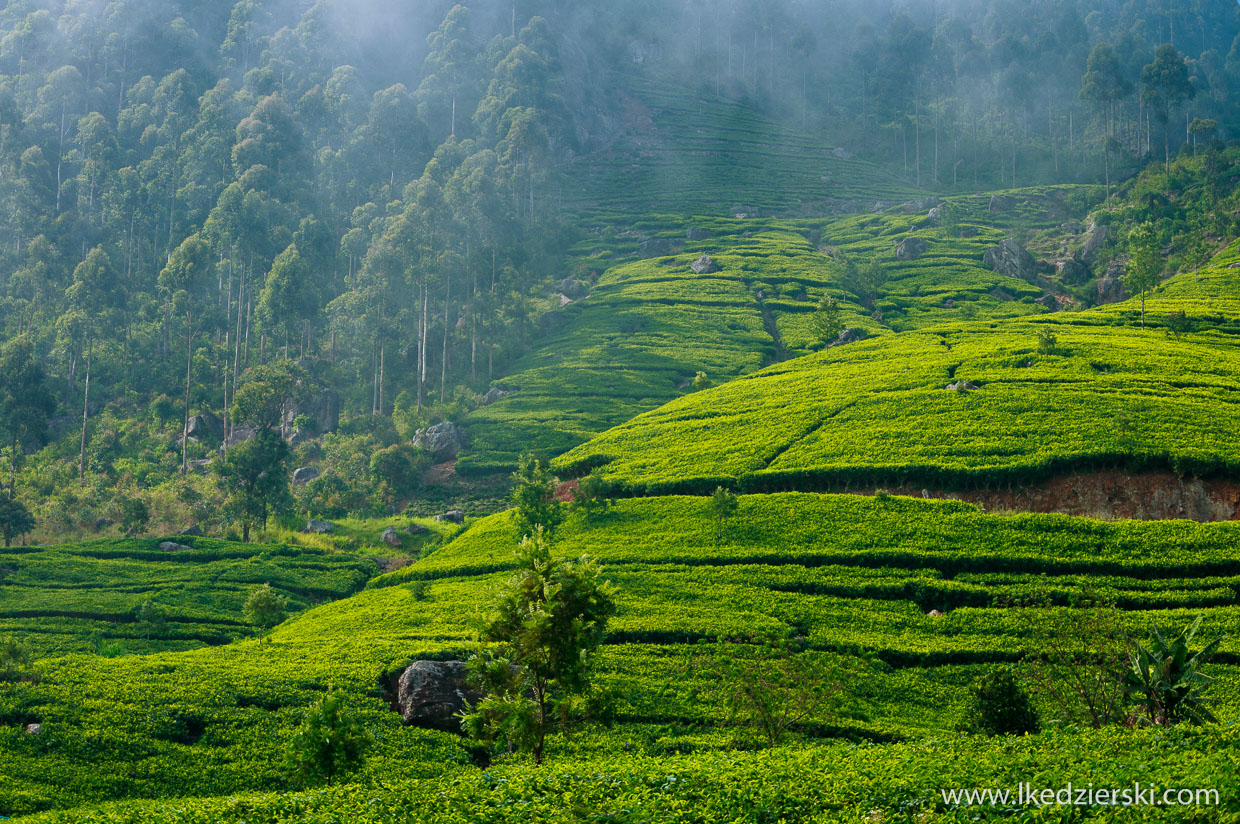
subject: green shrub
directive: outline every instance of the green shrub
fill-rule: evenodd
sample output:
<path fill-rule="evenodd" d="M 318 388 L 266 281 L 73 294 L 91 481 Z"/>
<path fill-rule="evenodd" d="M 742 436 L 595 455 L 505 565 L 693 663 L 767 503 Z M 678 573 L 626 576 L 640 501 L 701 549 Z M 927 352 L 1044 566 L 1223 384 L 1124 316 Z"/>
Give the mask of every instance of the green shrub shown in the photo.
<path fill-rule="evenodd" d="M 1020 735 L 1036 733 L 1040 728 L 1039 717 L 1028 694 L 1010 669 L 992 669 L 971 684 L 964 726 L 966 730 L 991 736 L 998 735 Z"/>

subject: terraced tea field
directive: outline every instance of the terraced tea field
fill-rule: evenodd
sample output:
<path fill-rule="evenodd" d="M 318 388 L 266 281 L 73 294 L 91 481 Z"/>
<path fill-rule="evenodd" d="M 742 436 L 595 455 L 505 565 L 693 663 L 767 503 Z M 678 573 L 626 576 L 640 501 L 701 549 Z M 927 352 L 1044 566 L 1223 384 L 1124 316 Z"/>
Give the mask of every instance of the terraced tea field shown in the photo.
<path fill-rule="evenodd" d="M 744 104 L 707 93 L 698 94 L 672 82 L 660 83 L 634 76 L 627 78 L 622 127 L 607 150 L 579 159 L 570 170 L 567 197 L 575 211 L 592 220 L 612 220 L 616 214 L 678 213 L 682 214 L 767 216 L 798 210 L 856 210 L 855 200 L 868 208 L 876 201 L 898 202 L 918 196 L 915 186 L 872 164 L 854 159 L 808 134 L 773 123 Z"/>
<path fill-rule="evenodd" d="M 621 487 L 637 491 L 709 490 L 722 483 L 748 489 L 806 488 L 910 482 L 951 487 L 1035 480 L 1060 472 L 1111 466 L 1233 476 L 1240 470 L 1232 446 L 1240 435 L 1236 412 L 1240 359 L 1232 329 L 1234 299 L 1214 300 L 1213 292 L 1235 294 L 1237 249 L 1233 246 L 1200 275 L 1181 275 L 1165 284 L 1148 302 L 1149 328 L 1133 327 L 1134 302 L 1083 313 L 1058 313 L 1038 319 L 952 325 L 862 342 L 776 366 L 709 391 L 682 398 L 614 428 L 558 459 L 559 471 L 574 475 L 594 465 Z M 1173 336 L 1166 325 L 1173 312 L 1184 310 L 1196 328 Z M 951 390 L 963 381 L 968 391 Z"/>
<path fill-rule="evenodd" d="M 166 540 L 184 547 L 173 552 L 159 549 L 163 539 L 115 539 L 46 547 L 28 547 L 0 550 L 0 636 L 18 636 L 38 658 L 81 652 L 102 652 L 113 655 L 189 649 L 224 644 L 254 634 L 243 615 L 243 603 L 255 587 L 268 583 L 287 599 L 290 614 L 320 602 L 342 598 L 358 590 L 378 569 L 374 562 L 351 555 L 281 545 L 239 544 L 203 538 L 179 537 Z M 153 627 L 139 617 L 140 608 L 148 600 L 163 612 L 163 620 Z"/>
<path fill-rule="evenodd" d="M 687 775 L 712 764 L 769 770 L 767 758 L 734 752 L 739 735 L 695 656 L 714 654 L 697 640 L 790 631 L 804 636 L 817 654 L 841 654 L 857 674 L 833 708 L 806 721 L 791 738 L 836 761 L 840 776 L 948 752 L 971 739 L 935 740 L 955 727 L 968 684 L 985 666 L 1037 651 L 1026 621 L 1004 604 L 1034 591 L 1065 603 L 1086 584 L 1121 607 L 1125 627 L 1141 634 L 1154 622 L 1170 628 L 1205 613 L 1208 632 L 1228 634 L 1217 668 L 1219 715 L 1231 722 L 1238 690 L 1237 526 L 1230 524 L 1102 522 L 1056 516 L 994 516 L 957 502 L 791 494 L 744 496 L 718 543 L 707 502 L 699 497 L 626 500 L 591 521 L 578 514 L 562 527 L 557 553 L 598 555 L 620 592 L 619 611 L 600 657 L 600 685 L 613 696 L 616 726 L 552 741 L 552 775 L 597 762 L 597 773 L 615 771 L 621 751 L 634 770 L 649 759 L 684 753 Z M 416 798 L 454 781 L 458 792 L 491 798 L 496 785 L 478 784 L 464 742 L 449 734 L 403 727 L 385 697 L 388 678 L 412 658 L 455 658 L 467 651 L 470 615 L 511 565 L 515 530 L 507 513 L 482 520 L 426 560 L 378 579 L 359 595 L 310 609 L 277 628 L 270 643 L 239 641 L 224 647 L 108 659 L 82 654 L 40 661 L 41 680 L 0 690 L 0 746 L 12 756 L 0 763 L 0 815 L 126 797 L 218 795 L 283 789 L 282 747 L 303 713 L 329 683 L 346 690 L 376 740 L 356 791 L 391 799 L 377 784 L 419 779 L 405 791 Z M 998 765 L 1087 745 L 1098 777 L 1134 768 L 1109 757 L 1115 733 L 1061 734 L 995 745 Z M 1145 766 L 1166 777 L 1181 769 L 1234 772 L 1235 764 L 1212 755 L 1228 733 L 1208 733 L 1188 763 L 1153 754 Z M 902 794 L 877 777 L 872 798 L 841 788 L 829 806 L 930 804 L 925 783 Z M 314 797 L 297 801 L 209 802 L 201 810 L 233 820 L 256 808 L 274 822 Z M 874 748 L 812 743 L 820 735 L 864 742 L 911 739 Z M 988 765 L 951 772 L 959 782 L 992 775 Z M 522 767 L 486 773 L 521 786 Z M 21 734 L 21 725 L 38 721 L 47 732 L 37 739 Z"/>
<path fill-rule="evenodd" d="M 494 385 L 515 393 L 468 416 L 469 446 L 457 469 L 471 473 L 513 469 L 521 450 L 556 456 L 601 432 L 689 392 L 693 376 L 703 370 L 716 385 L 753 372 L 776 361 L 809 354 L 823 345 L 813 315 L 825 290 L 841 301 L 841 324 L 866 335 L 877 336 L 973 318 L 994 319 L 1040 314 L 1047 311 L 1034 300 L 1044 293 L 1035 285 L 996 273 L 982 262 L 983 254 L 1018 223 L 1036 228 L 1057 226 L 1073 189 L 1011 192 L 1012 211 L 991 213 L 988 198 L 965 197 L 950 201 L 960 224 L 973 227 L 970 238 L 932 224 L 922 209 L 910 214 L 903 208 L 831 221 L 809 220 L 648 217 L 635 224 L 628 238 L 606 233 L 578 245 L 575 261 L 580 275 L 594 281 L 589 295 L 544 319 L 550 334 Z M 876 262 L 886 278 L 881 297 L 871 303 L 857 293 L 844 268 L 846 259 L 863 268 Z M 896 245 L 907 237 L 925 240 L 927 250 L 914 260 L 897 258 Z M 704 253 L 716 263 L 717 271 L 694 275 L 689 266 Z M 641 238 L 669 253 L 638 259 Z"/>

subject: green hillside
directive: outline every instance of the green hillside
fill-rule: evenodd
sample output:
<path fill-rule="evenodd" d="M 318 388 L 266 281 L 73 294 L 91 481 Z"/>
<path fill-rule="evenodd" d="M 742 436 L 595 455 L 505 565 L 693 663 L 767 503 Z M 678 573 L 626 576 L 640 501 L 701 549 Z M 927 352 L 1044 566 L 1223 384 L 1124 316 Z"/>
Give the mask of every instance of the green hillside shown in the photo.
<path fill-rule="evenodd" d="M 959 766 L 946 780 L 973 787 L 1038 754 L 1089 747 L 1094 779 L 1123 776 L 1137 764 L 1115 755 L 1114 733 L 1062 733 L 974 749 L 968 738 L 942 739 L 958 721 L 967 685 L 987 664 L 1014 660 L 1035 648 L 1027 622 L 1005 604 L 1037 591 L 1064 605 L 1086 584 L 1116 603 L 1130 632 L 1182 624 L 1204 612 L 1209 632 L 1228 634 L 1216 672 L 1220 718 L 1236 721 L 1240 564 L 1234 557 L 1237 528 L 1231 524 L 1101 522 L 1047 515 L 993 516 L 957 502 L 781 494 L 745 497 L 717 545 L 707 501 L 697 498 L 630 499 L 590 521 L 576 514 L 563 528 L 557 552 L 600 556 L 620 593 L 619 612 L 600 657 L 601 686 L 613 699 L 616 724 L 552 742 L 552 777 L 598 762 L 594 772 L 643 771 L 656 760 L 680 753 L 689 776 L 720 762 L 739 770 L 773 770 L 768 760 L 735 752 L 739 735 L 695 656 L 715 654 L 695 641 L 793 630 L 818 651 L 842 654 L 855 674 L 833 707 L 799 725 L 790 742 L 833 761 L 842 776 L 965 749 L 996 754 L 993 762 Z M 359 595 L 310 609 L 276 629 L 270 642 L 238 641 L 223 647 L 116 658 L 76 655 L 39 661 L 40 679 L 0 690 L 0 781 L 0 815 L 126 798 L 219 795 L 284 789 L 283 747 L 307 708 L 329 684 L 345 689 L 376 740 L 353 794 L 392 800 L 389 781 L 427 779 L 408 788 L 411 798 L 455 785 L 465 807 L 494 798 L 495 785 L 473 771 L 466 744 L 454 735 L 403 727 L 388 705 L 388 678 L 412 658 L 456 658 L 467 650 L 469 617 L 511 563 L 515 533 L 508 514 L 484 519 L 426 560 L 381 578 Z M 1144 754 L 1150 780 L 1192 773 L 1234 776 L 1235 762 L 1214 754 L 1229 732 L 1195 733 L 1192 759 Z M 927 776 L 901 790 L 879 778 L 868 794 L 840 788 L 831 805 L 856 811 L 936 805 Z M 269 799 L 251 805 L 218 801 L 188 808 L 231 821 L 273 804 L 260 820 L 283 821 L 299 808 Z M 522 759 L 501 758 L 489 776 L 524 786 Z M 909 743 L 859 747 L 815 742 L 819 738 Z M 1049 755 L 1056 777 L 1081 774 L 1059 755 Z M 153 820 L 160 813 L 140 806 L 129 820 Z M 23 735 L 23 724 L 42 723 L 43 736 Z M 591 793 L 627 793 L 625 780 Z M 541 783 L 520 793 L 555 793 Z M 749 654 L 743 643 L 726 654 Z"/>
<path fill-rule="evenodd" d="M 378 569 L 372 560 L 317 549 L 270 544 L 239 544 L 191 536 L 165 539 L 113 539 L 46 547 L 29 547 L 0 550 L 0 636 L 18 636 L 40 658 L 79 652 L 103 652 L 112 655 L 189 649 L 224 644 L 253 634 L 242 613 L 245 600 L 255 587 L 268 583 L 288 601 L 289 612 L 298 612 L 317 603 L 342 598 L 358 590 Z M 140 607 L 149 600 L 164 613 L 159 626 L 150 626 L 140 618 Z M 160 543 L 180 547 L 165 552 Z"/>
<path fill-rule="evenodd" d="M 772 121 L 746 103 L 688 89 L 675 80 L 661 83 L 639 75 L 624 78 L 619 113 L 621 128 L 605 149 L 582 157 L 567 170 L 566 194 L 574 209 L 592 220 L 615 220 L 618 213 L 638 214 L 663 213 L 766 216 L 791 212 L 831 214 L 840 211 L 856 211 L 880 201 L 902 201 L 918 196 L 918 188 L 879 166 L 857 159 L 809 134 Z"/>
<path fill-rule="evenodd" d="M 1139 300 L 1080 313 L 1057 313 L 1044 318 L 945 325 L 846 346 L 777 366 L 710 391 L 685 397 L 619 426 L 562 457 L 556 466 L 571 475 L 599 465 L 607 479 L 634 491 L 707 490 L 722 482 L 750 489 L 831 487 L 854 483 L 912 483 L 968 485 L 1036 479 L 1076 469 L 1118 466 L 1235 475 L 1236 391 L 1240 368 L 1234 334 L 1237 248 L 1234 244 L 1201 273 L 1180 275 L 1158 288 L 1147 302 L 1147 328 L 1139 328 Z M 1182 310 L 1184 327 L 1172 331 L 1167 324 Z M 956 392 L 946 387 L 963 381 L 977 389 Z"/>
<path fill-rule="evenodd" d="M 822 348 L 813 314 L 825 290 L 841 302 L 841 323 L 865 335 L 877 336 L 970 318 L 1003 318 L 1045 313 L 1040 286 L 995 272 L 982 261 L 986 251 L 1016 229 L 1053 234 L 1069 214 L 1080 215 L 1097 193 L 1086 187 L 1009 191 L 1015 207 L 1009 212 L 990 212 L 988 196 L 949 199 L 955 220 L 950 228 L 928 218 L 924 208 L 894 207 L 882 212 L 829 220 L 697 218 L 650 214 L 621 236 L 613 230 L 579 244 L 574 251 L 574 269 L 591 284 L 589 295 L 543 317 L 548 334 L 494 386 L 514 394 L 468 414 L 469 450 L 457 467 L 462 473 L 512 469 L 522 450 L 555 456 L 624 421 L 687 393 L 698 370 L 719 384 Z M 880 297 L 861 295 L 844 268 L 848 259 L 858 266 L 878 265 L 884 278 Z M 914 259 L 897 258 L 896 246 L 908 237 L 924 240 L 927 250 Z M 689 267 L 702 255 L 710 256 L 718 271 L 697 275 Z M 643 238 L 669 253 L 638 259 Z"/>

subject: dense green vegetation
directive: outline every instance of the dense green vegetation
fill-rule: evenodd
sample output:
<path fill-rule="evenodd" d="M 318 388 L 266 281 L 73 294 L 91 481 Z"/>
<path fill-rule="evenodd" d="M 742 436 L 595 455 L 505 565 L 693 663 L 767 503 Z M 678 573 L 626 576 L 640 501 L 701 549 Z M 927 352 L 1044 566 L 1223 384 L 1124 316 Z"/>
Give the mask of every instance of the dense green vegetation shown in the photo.
<path fill-rule="evenodd" d="M 1086 584 L 1120 605 L 1125 626 L 1140 633 L 1153 621 L 1175 627 L 1202 613 L 1211 634 L 1227 634 L 1219 664 L 1212 665 L 1220 719 L 1232 720 L 1237 686 L 1236 531 L 1232 524 L 1100 522 L 1057 516 L 993 516 L 956 502 L 785 494 L 743 497 L 719 544 L 706 498 L 631 499 L 589 519 L 576 513 L 560 529 L 556 555 L 597 557 L 617 590 L 617 612 L 598 658 L 598 686 L 611 697 L 616 726 L 548 740 L 548 760 L 554 765 L 619 759 L 626 746 L 635 758 L 718 751 L 724 759 L 749 733 L 732 725 L 692 656 L 711 653 L 696 640 L 794 630 L 816 648 L 854 656 L 865 675 L 849 684 L 843 701 L 797 728 L 789 744 L 825 735 L 877 741 L 949 735 L 963 711 L 971 682 L 989 663 L 1017 661 L 1037 643 L 1023 618 L 1004 604 L 1018 596 L 1044 592 L 1063 605 Z M 1 741 L 12 757 L 3 763 L 4 810 L 13 812 L 133 796 L 213 795 L 288 787 L 281 765 L 286 743 L 328 683 L 344 690 L 376 740 L 357 779 L 364 785 L 404 777 L 447 775 L 471 758 L 460 739 L 404 726 L 388 706 L 389 676 L 412 658 L 451 658 L 467 653 L 474 607 L 510 572 L 517 532 L 510 514 L 485 519 L 425 560 L 379 579 L 361 594 L 304 612 L 274 630 L 270 642 L 241 641 L 219 648 L 108 659 L 86 654 L 38 661 L 41 681 L 11 685 L 0 693 Z M 1193 758 L 1204 769 L 1218 769 L 1207 734 Z M 907 795 L 876 790 L 875 806 L 896 805 Z M 908 744 L 917 753 L 966 743 Z M 24 736 L 20 725 L 39 721 L 44 735 Z M 898 762 L 900 750 L 877 750 L 871 757 Z M 1096 767 L 1104 776 L 1107 747 L 1099 744 Z M 1020 746 L 1059 748 L 1055 738 Z"/>
<path fill-rule="evenodd" d="M 1240 186 L 1240 7 L 1137 0 L 850 2 L 476 0 L 472 2 L 16 0 L 0 4 L 0 815 L 44 822 L 650 822 L 1219 821 L 1240 819 L 1235 726 L 1240 720 L 1240 532 L 1236 523 L 1109 520 L 992 510 L 935 495 L 1021 501 L 1085 471 L 1121 469 L 1229 498 L 1240 475 Z M 1010 801 L 978 808 L 940 790 L 1132 786 L 1219 790 L 1217 804 L 1047 809 Z"/>
<path fill-rule="evenodd" d="M 721 481 L 753 489 L 875 483 L 980 484 L 1034 479 L 1073 469 L 1119 465 L 1194 473 L 1235 473 L 1233 407 L 1238 370 L 1228 308 L 1237 284 L 1231 266 L 1240 256 L 1234 245 L 1215 259 L 1206 271 L 1175 277 L 1149 297 L 1150 329 L 1131 328 L 1139 312 L 1136 300 L 1079 314 L 1053 314 L 1035 321 L 967 323 L 876 339 L 775 366 L 749 377 L 675 401 L 621 425 L 559 459 L 561 470 L 571 472 L 601 465 L 605 477 L 628 489 L 708 491 Z M 1194 330 L 1172 335 L 1167 320 L 1181 310 L 1190 318 Z M 1049 352 L 1039 345 L 1038 332 L 1049 328 L 1055 342 Z M 962 381 L 976 388 L 964 392 L 945 388 Z"/>
<path fill-rule="evenodd" d="M 18 636 L 38 658 L 81 652 L 95 652 L 110 656 L 221 645 L 252 634 L 241 608 L 252 589 L 268 583 L 287 599 L 291 612 L 298 612 L 314 604 L 351 595 L 378 570 L 373 561 L 353 555 L 270 544 L 239 544 L 192 537 L 161 539 L 117 539 L 44 547 L 22 547 L 0 552 L 0 635 Z M 141 609 L 149 601 L 162 612 L 157 626 L 142 620 Z M 162 550 L 161 542 L 180 548 Z"/>
<path fill-rule="evenodd" d="M 1018 814 L 1011 804 L 996 808 L 940 803 L 942 789 L 1003 788 L 1015 793 L 1016 779 L 1034 769 L 1047 786 L 1130 788 L 1135 781 L 1165 787 L 1228 787 L 1238 776 L 1230 754 L 1236 743 L 1234 730 L 1180 731 L 1111 731 L 988 740 L 966 737 L 884 745 L 835 744 L 787 747 L 761 752 L 647 755 L 624 751 L 541 767 L 501 767 L 460 777 L 385 782 L 383 787 L 348 786 L 298 794 L 275 794 L 155 803 L 133 802 L 92 811 L 36 816 L 31 821 L 54 823 L 128 824 L 170 819 L 191 824 L 291 824 L 295 822 L 345 820 L 367 824 L 396 820 L 412 822 L 543 822 L 557 824 L 607 818 L 681 823 L 779 820 L 801 824 L 854 821 L 974 822 L 981 814 L 1010 818 Z M 1041 820 L 1098 820 L 1130 822 L 1206 822 L 1226 820 L 1237 813 L 1233 800 L 1218 806 L 1138 806 L 1053 810 Z"/>

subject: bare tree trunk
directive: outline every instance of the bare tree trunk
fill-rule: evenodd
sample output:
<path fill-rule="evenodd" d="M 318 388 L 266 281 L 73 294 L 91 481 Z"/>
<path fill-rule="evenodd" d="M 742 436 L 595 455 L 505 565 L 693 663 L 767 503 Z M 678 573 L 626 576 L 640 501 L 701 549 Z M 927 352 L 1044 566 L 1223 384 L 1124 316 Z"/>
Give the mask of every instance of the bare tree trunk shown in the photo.
<path fill-rule="evenodd" d="M 385 343 L 380 341 L 379 360 L 378 402 L 378 411 L 380 415 L 384 414 L 384 393 L 385 371 Z"/>
<path fill-rule="evenodd" d="M 187 471 L 188 424 L 192 368 L 192 344 L 193 336 L 192 316 L 187 314 L 187 360 L 183 424 L 182 451 L 181 474 L 185 475 Z"/>
<path fill-rule="evenodd" d="M 83 412 L 80 445 L 79 470 L 79 481 L 84 480 L 85 462 L 85 454 L 88 418 L 91 375 L 93 356 L 93 336 L 88 345 L 87 364 L 85 380 Z"/>
<path fill-rule="evenodd" d="M 446 403 L 446 376 L 448 356 L 449 326 L 450 298 L 450 279 L 445 279 L 444 314 L 444 326 L 441 357 L 441 384 L 439 397 L 441 403 Z"/>

